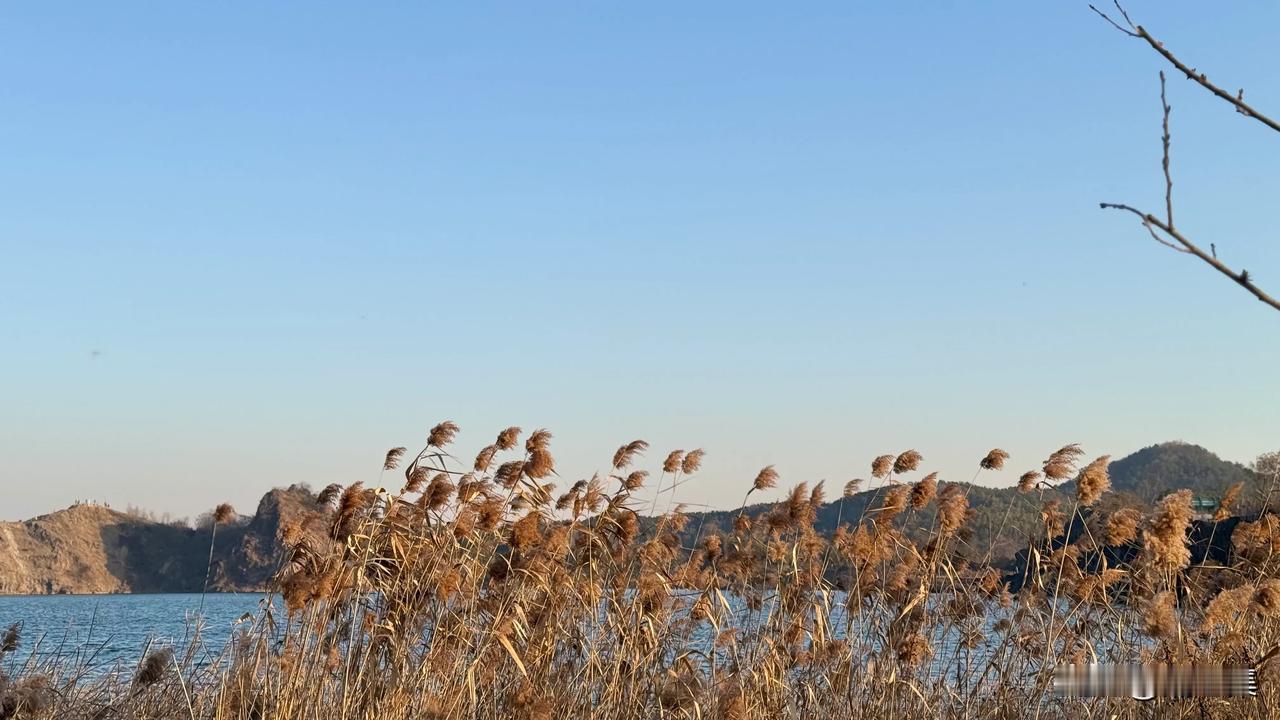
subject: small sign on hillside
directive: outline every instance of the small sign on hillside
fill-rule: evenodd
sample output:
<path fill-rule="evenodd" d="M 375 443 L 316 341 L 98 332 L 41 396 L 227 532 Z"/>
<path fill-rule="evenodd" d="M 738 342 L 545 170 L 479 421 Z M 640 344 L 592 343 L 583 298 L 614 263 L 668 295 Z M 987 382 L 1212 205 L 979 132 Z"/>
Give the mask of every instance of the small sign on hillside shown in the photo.
<path fill-rule="evenodd" d="M 1191 504 L 1194 511 L 1200 513 L 1206 513 L 1215 511 L 1220 503 L 1219 499 L 1206 496 L 1198 496 L 1193 499 Z"/>

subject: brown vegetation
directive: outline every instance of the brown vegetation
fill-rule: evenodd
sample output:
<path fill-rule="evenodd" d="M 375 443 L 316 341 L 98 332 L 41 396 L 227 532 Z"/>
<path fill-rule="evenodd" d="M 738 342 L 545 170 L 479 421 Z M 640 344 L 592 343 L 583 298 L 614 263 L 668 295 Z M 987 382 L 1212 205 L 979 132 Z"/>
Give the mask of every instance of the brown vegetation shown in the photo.
<path fill-rule="evenodd" d="M 0 717 L 119 718 L 750 718 L 852 716 L 1020 717 L 1033 710 L 1043 717 L 1139 717 L 1150 709 L 1130 701 L 1060 699 L 1052 695 L 1053 668 L 1062 662 L 1196 662 L 1263 667 L 1264 698 L 1164 703 L 1162 714 L 1192 717 L 1261 716 L 1275 694 L 1265 682 L 1280 639 L 1280 586 L 1273 548 L 1280 548 L 1280 524 L 1269 514 L 1243 528 L 1242 551 L 1219 571 L 1191 564 L 1188 548 L 1189 493 L 1167 495 L 1145 518 L 1131 508 L 1091 517 L 1081 533 L 1059 537 L 1065 526 L 1080 527 L 1084 505 L 1106 506 L 1106 458 L 1074 470 L 1082 450 L 1070 444 L 1041 464 L 1047 478 L 1076 478 L 1076 498 L 1045 510 L 1040 535 L 1029 538 L 1025 580 L 1015 592 L 972 540 L 971 485 L 938 482 L 937 474 L 880 488 L 881 499 L 825 536 L 814 527 L 825 500 L 823 486 L 794 485 L 783 501 L 754 516 L 740 511 L 731 530 L 705 527 L 677 506 L 651 520 L 638 513 L 659 500 L 641 496 L 648 474 L 635 468 L 648 444 L 633 441 L 614 454 L 611 473 L 555 489 L 550 433 L 538 431 L 517 451 L 519 430 L 508 430 L 464 467 L 451 459 L 458 426 L 442 422 L 404 470 L 404 490 L 392 493 L 358 484 L 322 492 L 322 512 L 294 517 L 282 531 L 289 557 L 278 577 L 280 607 L 237 637 L 214 665 L 197 666 L 188 654 L 155 648 L 131 674 L 95 680 L 33 661 L 0 678 Z M 888 478 L 919 469 L 925 458 L 911 451 L 873 462 L 873 476 Z M 659 455 L 664 479 L 697 472 L 701 452 Z M 1110 565 L 1100 547 L 1135 546 L 1132 561 Z M 763 492 L 782 479 L 768 467 L 747 485 Z M 979 461 L 981 471 L 997 471 L 1009 457 L 1002 452 Z M 11 657 L 21 642 L 15 627 L 0 646 Z M 663 487 L 672 505 L 682 476 Z"/>

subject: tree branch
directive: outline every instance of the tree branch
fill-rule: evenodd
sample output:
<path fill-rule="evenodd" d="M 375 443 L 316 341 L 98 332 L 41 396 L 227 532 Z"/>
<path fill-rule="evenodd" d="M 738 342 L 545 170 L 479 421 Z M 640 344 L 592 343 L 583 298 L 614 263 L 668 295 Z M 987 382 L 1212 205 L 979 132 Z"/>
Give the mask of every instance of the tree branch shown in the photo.
<path fill-rule="evenodd" d="M 1123 33 L 1132 37 L 1139 37 L 1136 31 L 1136 27 L 1129 18 L 1126 12 L 1117 0 L 1114 4 L 1125 20 L 1130 29 L 1125 29 L 1109 16 L 1090 3 L 1089 8 L 1118 30 Z"/>
<path fill-rule="evenodd" d="M 1241 88 L 1235 96 L 1210 82 L 1205 74 L 1187 66 L 1176 57 L 1142 27 L 1138 25 L 1137 30 L 1138 36 L 1146 41 L 1155 50 L 1188 78 L 1193 80 L 1220 98 L 1231 104 L 1243 115 L 1254 118 L 1274 131 L 1280 132 L 1280 123 L 1257 111 L 1243 100 L 1244 92 Z"/>
<path fill-rule="evenodd" d="M 1209 81 L 1206 75 L 1187 65 L 1179 59 L 1143 27 L 1133 23 L 1117 0 L 1115 6 L 1123 16 L 1130 29 L 1125 29 L 1110 17 L 1092 5 L 1088 7 L 1118 30 L 1131 37 L 1140 38 L 1146 42 L 1180 72 L 1218 97 L 1234 106 L 1239 113 L 1256 120 L 1275 131 L 1280 132 L 1280 123 L 1255 109 L 1243 101 L 1244 93 L 1242 88 L 1234 95 Z"/>
<path fill-rule="evenodd" d="M 1258 299 L 1275 309 L 1280 310 L 1280 302 L 1254 284 L 1247 270 L 1233 271 L 1214 256 L 1206 253 L 1178 231 L 1150 213 L 1145 213 L 1129 205 L 1105 202 L 1100 204 L 1101 209 L 1115 209 L 1130 212 L 1137 216 L 1150 231 L 1153 227 L 1178 243 L 1179 247 L 1156 236 L 1153 230 L 1153 237 L 1176 250 L 1194 255 L 1246 289 Z"/>
<path fill-rule="evenodd" d="M 1159 73 L 1160 83 L 1160 94 L 1162 109 L 1162 144 L 1163 148 L 1162 167 L 1166 183 L 1166 222 L 1169 227 L 1174 227 L 1173 215 L 1172 190 L 1173 183 L 1171 178 L 1170 161 L 1170 152 L 1171 138 L 1169 124 L 1171 109 L 1166 100 L 1166 82 L 1163 70 Z"/>
<path fill-rule="evenodd" d="M 1280 311 L 1280 303 L 1258 287 L 1251 279 L 1247 270 L 1234 271 L 1218 260 L 1215 243 L 1210 245 L 1211 253 L 1206 253 L 1177 230 L 1174 225 L 1170 152 L 1171 143 L 1170 122 L 1171 106 L 1167 103 L 1165 74 L 1162 70 L 1159 74 L 1162 115 L 1162 166 L 1165 182 L 1165 220 L 1161 221 L 1152 214 L 1143 212 L 1129 205 L 1114 203 L 1100 203 L 1101 208 L 1127 211 L 1137 216 L 1154 240 L 1176 251 L 1194 255 L 1247 290 L 1257 299 Z M 1272 129 L 1280 132 L 1280 124 L 1244 103 L 1242 89 L 1234 97 L 1209 81 L 1206 76 L 1183 63 L 1142 27 L 1134 24 L 1118 0 L 1112 0 L 1128 27 L 1127 29 L 1091 4 L 1091 9 L 1118 30 L 1129 36 L 1144 40 L 1178 70 L 1217 96 L 1233 105 L 1240 113 L 1257 120 Z"/>

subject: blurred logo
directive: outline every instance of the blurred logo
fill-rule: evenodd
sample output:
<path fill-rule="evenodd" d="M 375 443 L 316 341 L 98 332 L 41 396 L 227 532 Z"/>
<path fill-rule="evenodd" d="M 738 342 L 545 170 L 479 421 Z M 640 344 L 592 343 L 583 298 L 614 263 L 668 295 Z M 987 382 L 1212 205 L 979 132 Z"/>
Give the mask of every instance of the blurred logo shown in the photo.
<path fill-rule="evenodd" d="M 1257 695 L 1256 669 L 1198 665 L 1072 664 L 1058 667 L 1055 673 L 1055 693 L 1060 697 L 1072 698 L 1095 697 L 1129 697 L 1140 700 L 1209 697 L 1240 697 Z"/>

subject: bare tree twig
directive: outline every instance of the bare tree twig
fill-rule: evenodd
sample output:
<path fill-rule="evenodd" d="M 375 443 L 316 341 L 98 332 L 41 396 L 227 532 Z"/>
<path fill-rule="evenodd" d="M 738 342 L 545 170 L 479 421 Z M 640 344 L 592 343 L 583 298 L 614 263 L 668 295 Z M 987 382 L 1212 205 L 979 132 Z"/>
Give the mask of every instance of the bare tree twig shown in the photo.
<path fill-rule="evenodd" d="M 1195 81 L 1210 92 L 1231 104 L 1242 114 L 1255 119 L 1275 131 L 1280 132 L 1280 123 L 1263 114 L 1244 102 L 1242 89 L 1234 96 L 1209 81 L 1205 73 L 1200 73 L 1184 64 L 1143 28 L 1137 26 L 1138 36 L 1145 40 L 1154 49 L 1187 77 Z"/>
<path fill-rule="evenodd" d="M 1118 24 L 1116 21 L 1093 5 L 1089 4 L 1089 8 L 1118 30 L 1123 33 L 1132 37 L 1139 37 L 1136 31 L 1136 28 L 1129 18 L 1127 14 L 1118 2 L 1114 2 L 1116 7 L 1124 18 L 1130 29 L 1126 29 Z"/>
<path fill-rule="evenodd" d="M 1169 227 L 1174 227 L 1173 215 L 1172 190 L 1173 185 L 1170 168 L 1170 152 L 1171 138 L 1169 124 L 1171 109 L 1166 100 L 1166 83 L 1163 71 L 1159 73 L 1161 91 L 1160 93 L 1163 117 L 1162 118 L 1162 143 L 1163 147 L 1162 166 L 1166 183 L 1166 222 Z"/>
<path fill-rule="evenodd" d="M 1092 5 L 1088 6 L 1115 28 L 1129 36 L 1142 39 L 1179 71 L 1215 95 L 1234 106 L 1239 113 L 1257 120 L 1274 131 L 1280 132 L 1280 123 L 1255 109 L 1244 101 L 1244 92 L 1242 88 L 1234 95 L 1208 80 L 1206 75 L 1187 65 L 1179 59 L 1143 27 L 1132 23 L 1127 14 L 1117 1 L 1115 5 L 1124 18 L 1130 29 L 1126 29 L 1106 14 Z"/>
<path fill-rule="evenodd" d="M 1280 302 L 1254 284 L 1247 270 L 1235 271 L 1229 268 L 1215 257 L 1206 253 L 1178 231 L 1151 214 L 1142 212 L 1128 204 L 1100 203 L 1101 208 L 1127 211 L 1137 216 L 1149 230 L 1154 227 L 1183 247 L 1175 249 L 1195 255 L 1202 260 L 1246 289 L 1261 301 L 1280 311 Z M 1164 244 L 1169 245 L 1172 243 L 1156 238 Z"/>
<path fill-rule="evenodd" d="M 1100 203 L 1101 209 L 1117 209 L 1132 213 L 1138 217 L 1153 239 L 1165 246 L 1182 253 L 1192 254 L 1235 282 L 1272 308 L 1280 311 L 1280 302 L 1258 287 L 1252 280 L 1247 270 L 1234 271 L 1217 258 L 1216 244 L 1210 243 L 1210 253 L 1206 253 L 1174 227 L 1170 154 L 1171 141 L 1170 122 L 1171 107 L 1167 102 L 1165 74 L 1162 70 L 1159 74 L 1161 88 L 1160 95 L 1162 111 L 1162 166 L 1165 182 L 1165 220 L 1161 221 L 1152 214 L 1143 212 L 1129 205 L 1116 203 Z M 1240 113 L 1253 118 L 1274 130 L 1280 131 L 1280 124 L 1244 103 L 1242 89 L 1234 97 L 1209 81 L 1206 75 L 1197 72 L 1178 59 L 1140 25 L 1134 24 L 1118 0 L 1112 0 L 1129 29 L 1122 26 L 1108 15 L 1092 5 L 1091 9 L 1118 30 L 1129 36 L 1143 39 L 1178 70 L 1214 94 L 1232 104 Z"/>
<path fill-rule="evenodd" d="M 1190 253 L 1190 251 L 1163 238 L 1157 233 L 1155 228 L 1150 224 L 1144 221 L 1143 225 L 1155 241 L 1171 249 L 1181 253 Z M 1216 257 L 1216 250 L 1213 255 Z"/>

